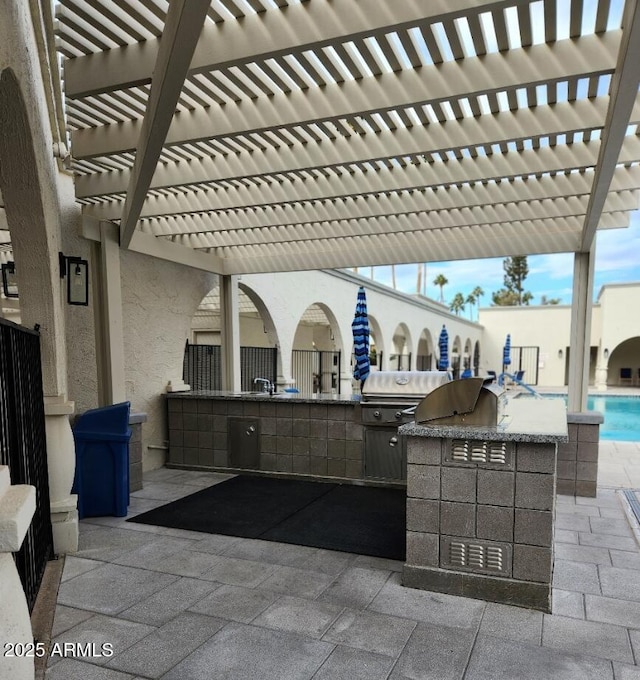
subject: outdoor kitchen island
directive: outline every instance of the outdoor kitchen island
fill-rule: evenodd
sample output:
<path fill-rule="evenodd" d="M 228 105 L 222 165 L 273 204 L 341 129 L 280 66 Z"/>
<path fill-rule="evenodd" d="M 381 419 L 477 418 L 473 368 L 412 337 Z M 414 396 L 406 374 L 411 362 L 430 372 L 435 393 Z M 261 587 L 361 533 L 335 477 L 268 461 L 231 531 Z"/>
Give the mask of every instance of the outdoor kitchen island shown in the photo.
<path fill-rule="evenodd" d="M 404 424 L 398 430 L 407 445 L 407 556 L 402 579 L 405 586 L 533 608 L 550 613 L 553 564 L 553 543 L 557 445 L 568 440 L 566 410 L 561 400 L 508 398 L 496 425 L 441 424 Z"/>
<path fill-rule="evenodd" d="M 219 391 L 190 391 L 167 394 L 169 441 L 168 467 L 239 472 L 247 471 L 274 475 L 340 479 L 346 481 L 361 482 L 366 479 L 364 444 L 365 432 L 360 415 L 359 396 L 343 396 L 326 394 L 308 395 L 293 393 L 239 393 Z M 369 475 L 369 482 L 404 485 L 399 474 L 396 479 Z M 390 450 L 391 455 L 401 455 L 399 448 Z"/>

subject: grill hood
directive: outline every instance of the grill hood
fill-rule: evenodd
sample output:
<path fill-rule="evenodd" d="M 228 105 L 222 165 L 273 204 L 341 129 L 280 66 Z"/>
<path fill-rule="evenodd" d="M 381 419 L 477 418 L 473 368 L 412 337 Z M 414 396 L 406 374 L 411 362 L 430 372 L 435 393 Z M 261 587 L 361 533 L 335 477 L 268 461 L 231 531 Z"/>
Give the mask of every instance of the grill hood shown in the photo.
<path fill-rule="evenodd" d="M 437 371 L 376 371 L 369 374 L 362 390 L 362 402 L 375 402 L 396 400 L 401 401 L 418 401 L 440 386 L 450 381 L 451 377 L 447 372 Z"/>
<path fill-rule="evenodd" d="M 415 410 L 415 419 L 417 423 L 429 424 L 466 425 L 496 425 L 502 418 L 505 399 L 504 389 L 486 384 L 483 378 L 471 378 L 448 382 L 429 393 L 417 406 Z"/>

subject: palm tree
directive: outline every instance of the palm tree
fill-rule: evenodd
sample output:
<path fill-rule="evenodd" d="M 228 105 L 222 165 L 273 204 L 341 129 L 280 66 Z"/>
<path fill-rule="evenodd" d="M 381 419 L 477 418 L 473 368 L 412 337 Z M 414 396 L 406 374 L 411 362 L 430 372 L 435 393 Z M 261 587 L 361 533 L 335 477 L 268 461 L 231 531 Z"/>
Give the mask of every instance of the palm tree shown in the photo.
<path fill-rule="evenodd" d="M 440 288 L 440 302 L 444 304 L 444 299 L 443 290 L 444 286 L 448 284 L 448 279 L 442 274 L 438 274 L 438 276 L 434 279 L 433 283 Z"/>
<path fill-rule="evenodd" d="M 472 291 L 467 297 L 464 303 L 469 305 L 469 316 L 470 320 L 472 319 L 473 311 L 473 306 L 476 304 L 477 300 Z"/>
<path fill-rule="evenodd" d="M 452 301 L 449 306 L 450 310 L 455 312 L 458 316 L 464 310 L 465 306 L 465 299 L 462 293 L 456 293 Z"/>
<path fill-rule="evenodd" d="M 476 286 L 471 293 L 471 294 L 474 298 L 474 302 L 477 306 L 478 315 L 479 317 L 479 313 L 480 297 L 481 297 L 485 294 L 483 289 L 479 286 Z"/>

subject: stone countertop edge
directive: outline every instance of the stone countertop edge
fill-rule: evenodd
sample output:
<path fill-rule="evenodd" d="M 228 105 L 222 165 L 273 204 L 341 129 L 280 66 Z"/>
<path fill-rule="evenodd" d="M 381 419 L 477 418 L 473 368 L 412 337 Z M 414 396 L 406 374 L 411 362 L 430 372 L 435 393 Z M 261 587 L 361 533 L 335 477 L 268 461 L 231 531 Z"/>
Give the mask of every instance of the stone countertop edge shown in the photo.
<path fill-rule="evenodd" d="M 400 426 L 398 433 L 406 436 L 452 438 L 541 443 L 562 443 L 568 441 L 568 432 L 566 408 L 560 403 L 527 401 L 529 405 L 525 407 L 514 400 L 505 407 L 504 419 L 496 425 L 479 426 L 451 425 L 422 425 L 414 422 Z"/>
<path fill-rule="evenodd" d="M 584 412 L 567 412 L 567 421 L 571 424 L 601 424 L 604 422 L 604 418 L 603 414 L 597 411 L 588 411 Z"/>
<path fill-rule="evenodd" d="M 132 424 L 143 423 L 147 421 L 147 414 L 145 413 L 130 413 L 129 424 L 131 425 Z"/>
<path fill-rule="evenodd" d="M 196 391 L 174 392 L 164 394 L 167 398 L 174 399 L 219 399 L 233 401 L 241 400 L 246 401 L 256 401 L 263 402 L 267 401 L 293 403 L 320 404 L 358 405 L 360 401 L 360 395 L 340 395 L 291 393 L 279 392 L 273 395 L 266 393 L 255 393 L 220 391 L 200 390 Z"/>

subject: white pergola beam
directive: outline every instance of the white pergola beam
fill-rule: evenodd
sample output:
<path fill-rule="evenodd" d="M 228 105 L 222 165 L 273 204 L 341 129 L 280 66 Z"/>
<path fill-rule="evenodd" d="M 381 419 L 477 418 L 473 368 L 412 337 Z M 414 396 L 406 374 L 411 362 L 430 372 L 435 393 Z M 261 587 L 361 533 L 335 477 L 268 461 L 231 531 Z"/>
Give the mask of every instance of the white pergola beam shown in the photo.
<path fill-rule="evenodd" d="M 421 126 L 337 139 L 332 142 L 297 144 L 287 147 L 194 159 L 158 165 L 149 188 L 162 188 L 202 183 L 227 179 L 253 177 L 336 166 L 341 164 L 362 163 L 367 161 L 443 151 L 473 148 L 477 146 L 573 132 L 585 129 L 597 129 L 604 125 L 609 103 L 609 96 L 537 107 L 535 111 L 527 109 L 446 122 L 438 126 Z M 81 198 L 121 193 L 127 189 L 131 171 L 123 170 L 80 176 L 76 178 L 76 197 Z M 640 122 L 640 96 L 637 96 L 631 122 Z M 474 160 L 479 164 L 492 162 L 479 157 Z M 567 147 L 568 152 L 578 148 L 578 144 Z M 592 146 L 599 142 L 589 142 L 584 146 Z"/>
<path fill-rule="evenodd" d="M 221 187 L 210 191 L 185 191 L 178 195 L 150 196 L 144 203 L 139 216 L 144 217 L 199 212 L 229 208 L 248 208 L 270 204 L 289 203 L 340 198 L 349 195 L 377 194 L 383 192 L 423 189 L 427 188 L 448 190 L 452 185 L 484 180 L 526 176 L 532 174 L 592 167 L 596 163 L 599 141 L 588 144 L 575 144 L 570 147 L 562 145 L 520 152 L 493 155 L 485 158 L 465 159 L 434 164 L 424 164 L 371 171 L 335 174 L 306 180 L 287 180 L 225 189 Z M 105 204 L 87 206 L 86 211 L 103 219 L 118 219 L 122 201 L 114 200 Z M 629 137 L 619 162 L 630 162 L 640 160 L 640 138 Z M 524 196 L 513 200 L 535 197 Z"/>
<path fill-rule="evenodd" d="M 433 224 L 426 213 L 406 215 L 389 216 L 359 220 L 344 220 L 333 222 L 324 222 L 302 225 L 249 230 L 175 235 L 167 238 L 176 243 L 197 249 L 216 248 L 227 248 L 235 246 L 265 245 L 308 242 L 326 239 L 380 237 L 390 233 L 419 233 L 444 228 Z M 531 231 L 551 231 L 555 228 L 562 231 L 580 232 L 584 221 L 579 217 L 559 217 L 549 220 L 510 220 L 481 226 L 473 225 L 480 230 L 490 227 L 505 227 L 509 224 Z M 626 212 L 615 212 L 602 216 L 607 228 L 623 228 L 628 226 L 630 220 Z"/>
<path fill-rule="evenodd" d="M 164 145 L 167 133 L 171 125 L 186 74 L 210 5 L 210 0 L 171 0 L 159 48 L 155 70 L 152 79 L 151 90 L 137 145 L 136 157 L 129 181 L 120 227 L 120 247 L 128 248 L 144 203 L 149 186 Z"/>
<path fill-rule="evenodd" d="M 621 34 L 618 30 L 599 36 L 594 35 L 497 53 L 392 73 L 384 73 L 375 78 L 368 78 L 246 101 L 225 104 L 176 113 L 166 139 L 166 144 L 178 144 L 314 122 L 411 106 L 425 102 L 444 101 L 481 93 L 492 92 L 563 78 L 582 77 L 613 70 Z M 135 150 L 141 127 L 139 120 L 78 130 L 72 133 L 73 156 L 79 159 Z"/>
<path fill-rule="evenodd" d="M 142 231 L 157 236 L 203 232 L 238 231 L 320 223 L 390 216 L 419 214 L 424 215 L 433 228 L 448 228 L 456 226 L 470 226 L 512 221 L 522 221 L 576 216 L 584 218 L 588 202 L 588 195 L 529 201 L 522 201 L 437 211 L 432 209 L 429 201 L 422 193 L 408 195 L 371 196 L 361 200 L 329 201 L 320 204 L 314 203 L 276 206 L 250 210 L 232 211 L 219 211 L 194 215 L 149 218 L 141 221 L 138 228 Z M 640 191 L 625 191 L 609 194 L 602 213 L 635 211 L 640 207 Z"/>
<path fill-rule="evenodd" d="M 517 229 L 491 227 L 479 233 L 470 228 L 428 232 L 403 238 L 394 235 L 373 239 L 338 239 L 334 242 L 325 241 L 303 247 L 286 246 L 270 248 L 262 246 L 231 249 L 225 256 L 225 269 L 227 273 L 252 273 L 294 271 L 407 263 L 513 256 L 523 253 L 536 254 L 575 251 L 580 238 L 580 232 L 540 231 L 519 233 Z"/>
<path fill-rule="evenodd" d="M 405 26 L 438 21 L 475 9 L 490 11 L 513 3 L 491 0 L 403 0 L 399 2 L 381 2 L 377 0 L 360 0 L 356 12 L 352 0 L 315 0 L 311 2 L 285 6 L 281 11 L 268 11 L 252 16 L 245 16 L 240 23 L 227 21 L 215 25 L 205 24 L 192 59 L 189 71 L 194 73 L 232 67 L 273 57 L 317 48 L 337 40 L 346 42 L 355 38 L 401 30 Z M 65 66 L 65 93 L 68 98 L 86 97 L 93 94 L 129 88 L 150 82 L 159 49 L 159 40 L 151 39 L 132 45 L 67 60 Z"/>
<path fill-rule="evenodd" d="M 640 85 L 640 3 L 636 0 L 626 0 L 622 23 L 623 35 L 616 69 L 610 86 L 611 100 L 604 129 L 602 133 L 602 143 L 596 168 L 593 186 L 584 226 L 581 248 L 583 252 L 590 252 L 604 202 L 617 165 Z"/>

